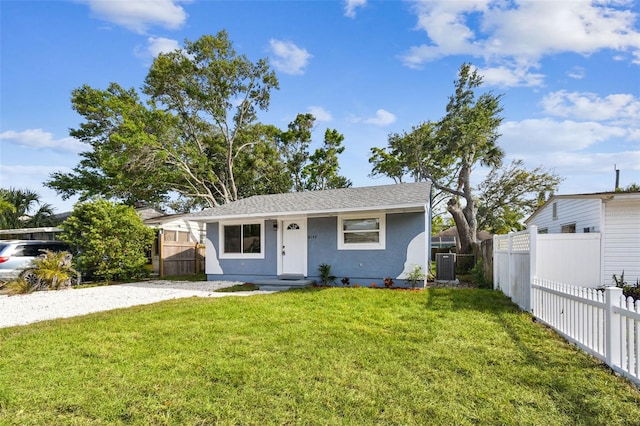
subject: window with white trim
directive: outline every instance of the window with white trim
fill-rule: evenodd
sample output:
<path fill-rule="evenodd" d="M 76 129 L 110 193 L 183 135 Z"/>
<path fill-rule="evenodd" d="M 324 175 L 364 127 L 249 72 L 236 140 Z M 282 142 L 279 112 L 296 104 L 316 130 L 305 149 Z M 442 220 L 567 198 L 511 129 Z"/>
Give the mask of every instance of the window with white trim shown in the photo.
<path fill-rule="evenodd" d="M 234 259 L 235 258 L 264 258 L 264 224 L 260 222 L 253 222 L 251 223 L 224 223 L 220 224 L 220 258 Z"/>
<path fill-rule="evenodd" d="M 375 214 L 365 214 L 342 216 L 338 216 L 338 250 L 374 250 L 385 249 L 385 238 L 386 230 L 384 213 L 377 213 Z"/>

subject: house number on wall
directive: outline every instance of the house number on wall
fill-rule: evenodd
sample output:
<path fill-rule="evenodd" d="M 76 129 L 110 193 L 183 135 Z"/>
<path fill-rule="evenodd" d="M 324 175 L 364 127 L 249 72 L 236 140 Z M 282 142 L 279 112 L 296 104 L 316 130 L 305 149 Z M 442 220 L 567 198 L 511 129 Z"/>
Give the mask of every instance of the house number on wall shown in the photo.
<path fill-rule="evenodd" d="M 308 235 L 308 239 L 317 239 L 317 234 L 311 234 L 313 235 Z"/>

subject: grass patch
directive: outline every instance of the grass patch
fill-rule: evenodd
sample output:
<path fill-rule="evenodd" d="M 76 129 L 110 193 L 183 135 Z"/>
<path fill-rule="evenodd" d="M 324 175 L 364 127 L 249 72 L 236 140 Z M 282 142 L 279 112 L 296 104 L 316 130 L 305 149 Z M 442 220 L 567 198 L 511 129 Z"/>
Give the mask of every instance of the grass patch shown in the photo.
<path fill-rule="evenodd" d="M 246 283 L 242 284 L 238 284 L 230 287 L 221 288 L 214 291 L 217 292 L 225 293 L 232 292 L 256 291 L 258 289 L 256 285 L 251 283 Z"/>
<path fill-rule="evenodd" d="M 0 424 L 206 424 L 253 425 L 272 424 L 533 425 L 628 425 L 640 422 L 640 392 L 587 355 L 564 342 L 550 330 L 535 323 L 498 292 L 480 290 L 429 289 L 417 292 L 330 288 L 299 290 L 247 298 L 185 299 L 0 330 Z"/>

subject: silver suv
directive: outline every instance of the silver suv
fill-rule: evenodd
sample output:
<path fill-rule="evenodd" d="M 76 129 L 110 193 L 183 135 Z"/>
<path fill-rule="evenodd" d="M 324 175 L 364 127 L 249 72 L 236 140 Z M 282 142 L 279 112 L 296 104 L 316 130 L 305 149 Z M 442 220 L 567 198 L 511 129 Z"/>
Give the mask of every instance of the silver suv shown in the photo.
<path fill-rule="evenodd" d="M 9 281 L 16 278 L 24 268 L 28 266 L 30 262 L 43 253 L 44 249 L 56 252 L 69 250 L 68 245 L 60 241 L 22 240 L 0 240 L 0 281 Z"/>

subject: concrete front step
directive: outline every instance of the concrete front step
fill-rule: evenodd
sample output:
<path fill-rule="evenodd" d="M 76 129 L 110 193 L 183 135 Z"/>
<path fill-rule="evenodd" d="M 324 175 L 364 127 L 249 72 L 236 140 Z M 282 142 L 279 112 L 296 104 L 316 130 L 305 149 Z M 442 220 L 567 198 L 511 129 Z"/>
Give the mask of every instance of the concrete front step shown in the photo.
<path fill-rule="evenodd" d="M 269 279 L 263 280 L 254 281 L 254 283 L 258 288 L 259 290 L 270 291 L 277 291 L 288 290 L 294 288 L 302 288 L 307 287 L 313 285 L 315 281 L 306 279 L 298 279 L 294 280 L 288 279 Z"/>

